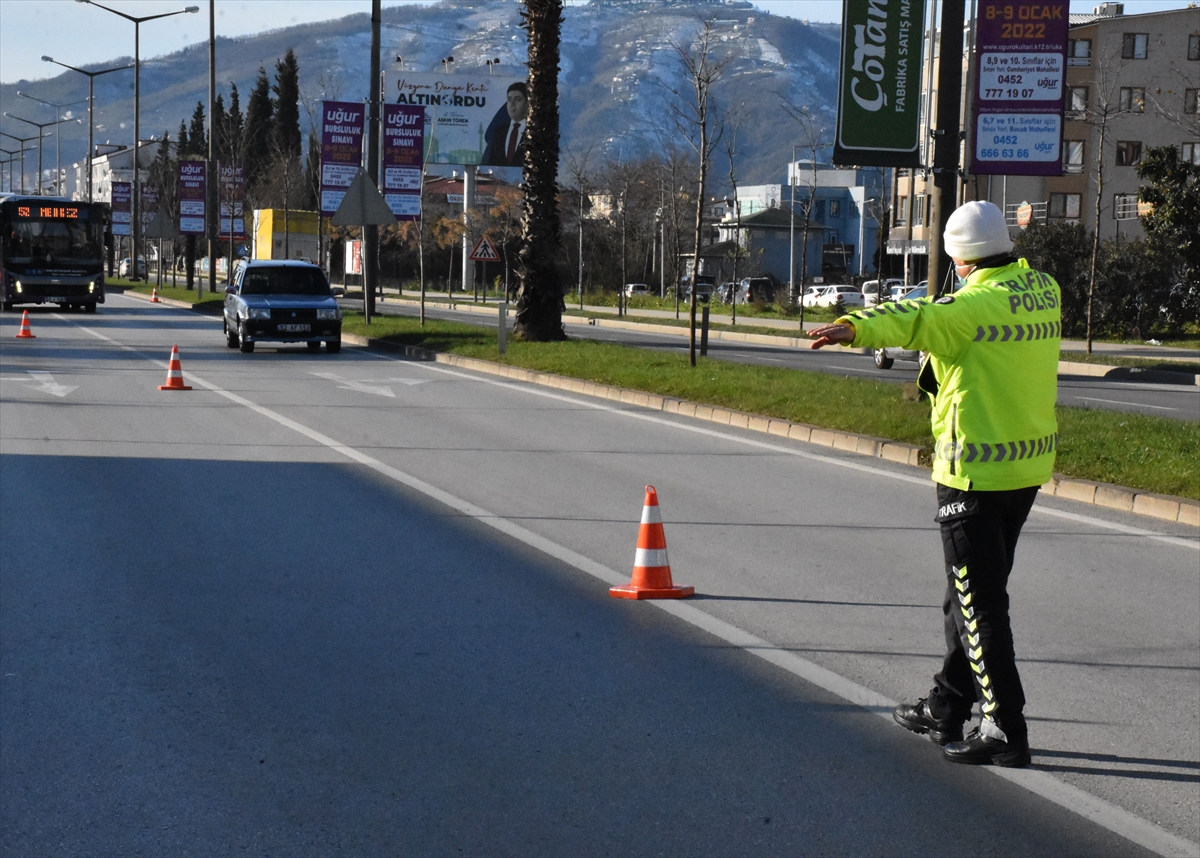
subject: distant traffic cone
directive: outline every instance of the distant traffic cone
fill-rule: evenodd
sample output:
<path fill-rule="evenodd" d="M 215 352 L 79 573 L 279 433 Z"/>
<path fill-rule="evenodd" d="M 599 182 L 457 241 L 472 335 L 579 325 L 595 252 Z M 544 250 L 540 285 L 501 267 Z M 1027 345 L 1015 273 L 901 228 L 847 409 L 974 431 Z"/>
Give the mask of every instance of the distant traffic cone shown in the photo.
<path fill-rule="evenodd" d="M 667 548 L 656 490 L 651 486 L 647 486 L 636 551 L 631 584 L 611 587 L 609 591 L 610 596 L 618 598 L 635 599 L 683 598 L 694 594 L 694 587 L 678 587 L 673 585 L 667 554 Z"/>
<path fill-rule="evenodd" d="M 159 303 L 160 301 L 158 296 L 157 289 L 156 285 L 152 287 L 152 293 L 150 301 L 152 303 Z"/>
<path fill-rule="evenodd" d="M 26 309 L 23 313 L 20 329 L 15 338 L 37 338 L 31 333 L 28 316 L 28 312 Z"/>
<path fill-rule="evenodd" d="M 167 376 L 166 384 L 158 386 L 158 390 L 191 390 L 192 388 L 183 384 L 183 379 L 177 344 L 172 347 Z"/>

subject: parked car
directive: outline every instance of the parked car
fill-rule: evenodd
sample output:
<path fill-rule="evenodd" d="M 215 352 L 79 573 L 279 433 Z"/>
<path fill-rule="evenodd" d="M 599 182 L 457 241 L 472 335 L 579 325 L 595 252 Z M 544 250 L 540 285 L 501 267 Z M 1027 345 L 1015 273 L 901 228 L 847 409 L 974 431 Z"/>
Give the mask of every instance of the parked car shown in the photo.
<path fill-rule="evenodd" d="M 131 258 L 127 257 L 120 260 L 118 267 L 118 277 L 127 278 L 131 276 L 132 268 L 132 262 Z M 144 278 L 147 276 L 147 263 L 145 257 L 139 257 L 137 264 L 137 277 Z"/>
<path fill-rule="evenodd" d="M 769 277 L 751 277 L 740 280 L 740 295 L 739 299 L 742 303 L 751 302 L 772 302 L 776 300 L 778 285 Z"/>
<path fill-rule="evenodd" d="M 880 369 L 891 369 L 895 360 L 900 360 L 921 363 L 924 357 L 923 352 L 895 347 L 873 349 L 873 358 L 875 365 Z M 923 298 L 927 297 L 927 281 L 921 281 L 919 285 L 904 293 L 901 299 L 891 299 L 894 300 L 906 300 Z"/>
<path fill-rule="evenodd" d="M 707 275 L 700 275 L 698 279 L 697 288 L 697 299 L 702 303 L 707 303 L 716 290 L 715 280 L 711 277 Z M 681 300 L 685 302 L 690 302 L 691 298 L 691 277 L 682 277 L 680 283 L 681 293 L 680 291 Z"/>
<path fill-rule="evenodd" d="M 828 287 L 824 286 L 811 286 L 805 290 L 801 298 L 801 302 L 804 307 L 813 307 L 818 306 L 816 302 Z"/>
<path fill-rule="evenodd" d="M 886 300 L 895 300 L 906 292 L 909 288 L 901 278 L 890 278 L 881 281 L 877 279 L 866 281 L 862 287 L 862 292 L 865 302 L 865 306 L 875 306 L 881 299 Z"/>
<path fill-rule="evenodd" d="M 859 288 L 848 285 L 833 285 L 827 287 L 815 300 L 814 306 L 821 307 L 834 307 L 840 298 L 843 307 L 865 307 L 864 297 Z"/>
<path fill-rule="evenodd" d="M 650 294 L 650 289 L 648 285 L 643 283 L 631 283 L 624 286 L 624 293 L 627 297 L 640 296 L 645 296 Z"/>
<path fill-rule="evenodd" d="M 256 260 L 241 266 L 235 274 L 234 282 L 224 291 L 223 328 L 228 347 L 251 353 L 258 342 L 305 343 L 310 350 L 317 350 L 324 342 L 329 353 L 338 353 L 341 347 L 342 313 L 332 294 L 328 280 L 319 266 L 298 261 Z"/>

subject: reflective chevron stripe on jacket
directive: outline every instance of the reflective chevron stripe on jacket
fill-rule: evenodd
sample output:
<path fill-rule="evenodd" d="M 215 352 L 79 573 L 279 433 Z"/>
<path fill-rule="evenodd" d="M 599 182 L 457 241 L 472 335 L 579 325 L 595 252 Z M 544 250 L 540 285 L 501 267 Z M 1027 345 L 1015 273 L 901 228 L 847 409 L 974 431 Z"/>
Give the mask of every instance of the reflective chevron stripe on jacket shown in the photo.
<path fill-rule="evenodd" d="M 1005 490 L 1043 484 L 1050 479 L 1058 443 L 1055 407 L 1061 327 L 1059 286 L 1049 275 L 1032 270 L 1023 259 L 1000 267 L 975 270 L 960 291 L 937 300 L 923 299 L 890 303 L 849 313 L 838 320 L 855 326 L 854 346 L 872 348 L 891 346 L 927 352 L 918 384 L 931 396 L 934 443 L 933 477 L 937 482 L 964 490 Z"/>

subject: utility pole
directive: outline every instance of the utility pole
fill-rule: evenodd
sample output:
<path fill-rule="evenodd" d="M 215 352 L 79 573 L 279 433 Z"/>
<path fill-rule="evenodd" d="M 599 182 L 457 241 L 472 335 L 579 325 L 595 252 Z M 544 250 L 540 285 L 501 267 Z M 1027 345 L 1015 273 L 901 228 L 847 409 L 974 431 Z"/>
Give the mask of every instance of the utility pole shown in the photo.
<path fill-rule="evenodd" d="M 960 164 L 961 118 L 960 114 L 965 0 L 942 0 L 942 24 L 939 41 L 936 126 L 931 132 L 933 139 L 933 189 L 930 221 L 928 291 L 929 298 L 936 298 L 941 292 L 942 283 L 953 265 L 943 248 L 943 234 L 947 218 L 956 209 L 958 175 Z"/>
<path fill-rule="evenodd" d="M 207 117 L 208 131 L 208 150 L 206 170 L 206 230 L 208 241 L 208 284 L 209 294 L 215 294 L 215 273 L 216 253 L 219 221 L 217 186 L 218 179 L 215 143 L 217 130 L 214 123 L 215 105 L 215 0 L 209 0 L 209 39 L 208 48 L 209 70 L 208 113 Z"/>
<path fill-rule="evenodd" d="M 381 29 L 381 0 L 372 0 L 371 25 L 371 48 L 369 86 L 367 172 L 372 183 L 379 187 L 380 82 L 381 76 L 380 51 Z M 377 281 L 378 245 L 378 226 L 368 225 L 363 228 L 364 275 L 364 320 L 369 324 L 375 309 L 375 294 Z"/>

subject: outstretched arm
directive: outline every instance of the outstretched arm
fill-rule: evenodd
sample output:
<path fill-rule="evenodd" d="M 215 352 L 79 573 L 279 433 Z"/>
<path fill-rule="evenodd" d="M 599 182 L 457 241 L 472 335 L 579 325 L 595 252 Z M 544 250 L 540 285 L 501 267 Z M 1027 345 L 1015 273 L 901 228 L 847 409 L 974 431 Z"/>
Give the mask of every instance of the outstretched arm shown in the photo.
<path fill-rule="evenodd" d="M 842 344 L 847 345 L 853 342 L 856 333 L 854 326 L 846 323 L 833 323 L 804 333 L 815 341 L 809 345 L 811 349 L 818 349 L 826 345 L 835 344 Z"/>

